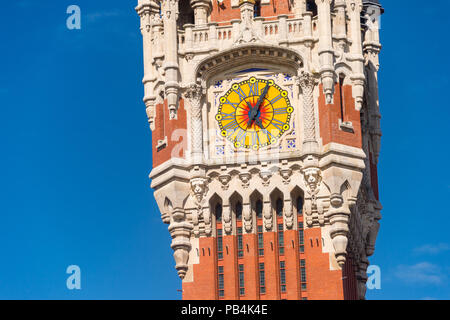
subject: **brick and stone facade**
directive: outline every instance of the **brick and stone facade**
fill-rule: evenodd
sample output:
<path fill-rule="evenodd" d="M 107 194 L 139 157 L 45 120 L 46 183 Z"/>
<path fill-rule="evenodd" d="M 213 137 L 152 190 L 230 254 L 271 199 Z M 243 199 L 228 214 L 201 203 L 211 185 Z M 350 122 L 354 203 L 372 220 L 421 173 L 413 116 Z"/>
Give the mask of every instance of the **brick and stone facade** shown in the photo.
<path fill-rule="evenodd" d="M 381 136 L 377 76 L 380 50 L 378 18 L 383 9 L 376 0 L 139 0 L 136 10 L 140 16 L 144 50 L 144 100 L 153 140 L 153 167 L 150 177 L 161 216 L 171 235 L 176 269 L 183 283 L 183 299 L 364 299 L 368 257 L 373 254 L 379 226 L 381 205 L 378 196 L 377 166 Z M 221 97 L 234 83 L 251 78 L 269 79 L 287 91 L 293 110 L 290 126 L 279 140 L 269 147 L 250 151 L 237 148 L 218 133 L 216 116 Z"/>

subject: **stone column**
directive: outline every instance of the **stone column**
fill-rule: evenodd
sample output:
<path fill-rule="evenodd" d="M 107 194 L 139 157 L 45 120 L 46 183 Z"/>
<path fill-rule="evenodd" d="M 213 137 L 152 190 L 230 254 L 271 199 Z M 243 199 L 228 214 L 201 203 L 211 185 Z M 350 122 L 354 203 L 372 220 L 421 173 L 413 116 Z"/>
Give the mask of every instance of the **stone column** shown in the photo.
<path fill-rule="evenodd" d="M 240 35 L 240 31 L 239 29 L 241 21 L 242 20 L 236 19 L 234 19 L 229 22 L 232 24 L 232 32 L 233 42 L 236 42 L 238 39 Z"/>
<path fill-rule="evenodd" d="M 303 97 L 303 108 L 304 130 L 303 153 L 308 154 L 317 154 L 318 150 L 318 143 L 316 137 L 315 122 L 314 99 L 314 89 L 316 80 L 312 74 L 303 71 L 298 79 L 298 83 L 302 89 Z"/>
<path fill-rule="evenodd" d="M 195 26 L 204 25 L 208 23 L 208 18 L 212 8 L 211 4 L 211 0 L 191 0 L 190 2 L 191 6 L 194 11 L 195 21 Z"/>
<path fill-rule="evenodd" d="M 143 55 L 144 73 L 143 82 L 145 95 L 143 100 L 146 106 L 146 111 L 151 130 L 155 129 L 154 121 L 155 119 L 155 109 L 156 97 L 154 93 L 154 84 L 157 78 L 156 76 L 156 72 L 153 65 L 153 54 L 152 50 L 154 39 L 153 35 L 156 16 L 159 12 L 158 5 L 155 1 L 145 0 L 141 0 L 136 10 L 141 18 L 141 27 L 140 27 L 143 39 Z"/>
<path fill-rule="evenodd" d="M 296 18 L 300 18 L 306 11 L 306 0 L 292 0 L 293 11 L 295 15 Z"/>
<path fill-rule="evenodd" d="M 170 119 L 176 119 L 177 117 L 179 88 L 178 77 L 179 72 L 178 57 L 178 43 L 177 30 L 178 8 L 178 0 L 162 0 L 162 11 L 164 27 L 165 57 L 164 64 L 165 76 L 166 80 L 165 85 L 165 93 L 169 110 Z"/>
<path fill-rule="evenodd" d="M 368 113 L 370 125 L 370 135 L 371 135 L 374 152 L 375 163 L 378 163 L 378 158 L 379 154 L 381 137 L 382 133 L 380 127 L 380 123 L 381 115 L 379 109 L 378 79 L 379 61 L 379 54 L 381 50 L 381 45 L 379 39 L 379 19 L 382 13 L 382 9 L 380 5 L 370 3 L 365 5 L 366 16 L 367 22 L 366 21 L 367 29 L 365 35 L 363 46 L 365 61 L 365 70 L 366 72 L 368 85 L 366 90 L 368 90 Z"/>
<path fill-rule="evenodd" d="M 279 43 L 281 45 L 287 45 L 288 43 L 288 37 L 287 20 L 288 16 L 286 15 L 280 15 L 278 16 L 279 22 L 279 38 L 280 36 Z"/>
<path fill-rule="evenodd" d="M 311 53 L 314 41 L 312 34 L 312 12 L 306 11 L 306 3 L 305 6 L 305 11 L 303 12 L 304 30 L 304 39 L 305 47 L 308 49 L 305 49 L 305 54 L 306 54 L 305 58 L 307 61 L 311 61 L 311 59 L 312 53 Z"/>
<path fill-rule="evenodd" d="M 201 161 L 203 153 L 203 133 L 202 110 L 202 106 L 204 91 L 200 85 L 196 84 L 190 84 L 186 90 L 185 95 L 190 107 L 191 123 L 191 138 L 192 154 L 195 162 Z"/>
<path fill-rule="evenodd" d="M 365 78 L 364 71 L 364 58 L 362 52 L 361 27 L 361 13 L 362 5 L 361 0 L 346 0 L 347 6 L 347 13 L 350 19 L 351 39 L 350 55 L 348 55 L 348 60 L 352 61 L 353 72 L 351 79 L 353 82 L 353 96 L 355 99 L 356 107 L 357 111 L 361 110 L 363 102 Z"/>
<path fill-rule="evenodd" d="M 185 31 L 185 45 L 186 51 L 189 51 L 193 49 L 193 28 L 196 26 L 192 24 L 186 24 L 184 25 Z"/>
<path fill-rule="evenodd" d="M 326 99 L 326 103 L 331 104 L 334 90 L 334 53 L 332 41 L 331 12 L 330 6 L 332 0 L 316 0 L 318 11 L 319 44 L 320 70 L 321 78 Z"/>
<path fill-rule="evenodd" d="M 217 29 L 218 23 L 214 22 L 212 22 L 208 24 L 209 28 L 209 36 L 210 52 L 217 51 L 219 51 L 219 47 L 217 41 Z"/>
<path fill-rule="evenodd" d="M 241 14 L 241 19 L 244 25 L 248 26 L 251 22 L 253 20 L 254 14 L 254 10 L 255 0 L 240 0 L 239 2 L 239 6 Z"/>
<path fill-rule="evenodd" d="M 343 52 L 344 52 L 347 39 L 346 25 L 346 14 L 345 10 L 346 6 L 345 0 L 336 0 L 335 3 L 334 7 L 335 17 L 336 15 L 333 31 L 333 35 L 338 41 L 339 50 Z"/>

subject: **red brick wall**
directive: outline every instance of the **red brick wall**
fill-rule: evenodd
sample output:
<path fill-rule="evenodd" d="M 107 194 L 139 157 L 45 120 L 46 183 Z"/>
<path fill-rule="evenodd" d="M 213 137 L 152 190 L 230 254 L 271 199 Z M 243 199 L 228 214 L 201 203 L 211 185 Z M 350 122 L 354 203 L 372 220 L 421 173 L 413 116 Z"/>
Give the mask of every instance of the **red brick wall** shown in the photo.
<path fill-rule="evenodd" d="M 344 121 L 348 121 L 352 122 L 354 132 L 348 132 L 340 129 L 339 124 L 339 119 L 341 119 L 341 101 L 340 97 L 339 84 L 335 85 L 333 104 L 326 104 L 325 97 L 323 90 L 323 86 L 322 83 L 319 87 L 320 92 L 319 99 L 319 112 L 320 134 L 324 145 L 333 142 L 343 144 L 354 147 L 362 148 L 361 126 L 360 119 L 360 112 L 355 109 L 355 102 L 352 96 L 352 85 L 344 85 L 342 90 L 344 99 Z"/>
<path fill-rule="evenodd" d="M 182 296 L 183 300 L 214 300 L 218 298 L 217 293 L 217 255 L 215 238 L 200 238 L 199 243 L 199 247 L 200 263 L 193 266 L 194 282 L 183 282 L 182 288 L 183 292 Z"/>
<path fill-rule="evenodd" d="M 233 8 L 231 6 L 231 0 L 224 0 L 220 6 L 217 1 L 213 1 L 213 8 L 211 14 L 211 22 L 228 22 L 234 19 L 240 19 L 240 11 L 239 7 Z M 289 4 L 289 0 L 271 0 L 271 4 L 263 5 L 261 7 L 261 17 L 270 17 L 277 16 L 283 14 L 287 14 L 291 12 L 291 9 Z"/>
<path fill-rule="evenodd" d="M 338 270 L 330 271 L 330 262 L 328 253 L 323 253 L 322 250 L 321 229 L 318 228 L 305 229 L 305 247 L 306 265 L 307 287 L 307 294 L 308 300 L 343 300 L 344 298 L 342 275 L 342 271 Z"/>
<path fill-rule="evenodd" d="M 187 130 L 187 118 L 186 111 L 184 107 L 184 100 L 180 98 L 178 112 L 176 120 L 169 120 L 169 112 L 166 101 L 162 104 L 156 104 L 156 110 L 155 129 L 152 133 L 152 145 L 153 167 L 155 167 L 174 157 L 184 158 L 187 145 L 186 128 Z M 167 136 L 167 146 L 159 150 L 156 148 L 159 140 L 163 140 Z M 181 129 L 176 132 L 181 134 L 181 136 L 177 135 L 173 136 L 174 130 Z M 172 141 L 172 136 L 176 140 Z"/>
<path fill-rule="evenodd" d="M 286 275 L 286 280 L 287 290 L 286 299 L 291 300 L 298 300 L 301 298 L 300 283 L 300 263 L 298 240 L 298 232 L 294 230 L 288 230 L 284 232 L 285 248 Z"/>
<path fill-rule="evenodd" d="M 260 260 L 265 263 L 266 294 L 260 296 L 262 300 L 276 300 L 280 299 L 279 290 L 279 274 L 278 269 L 277 246 L 277 241 L 276 236 L 278 235 L 274 232 L 264 232 L 264 258 Z M 276 226 L 273 227 L 276 228 Z"/>
<path fill-rule="evenodd" d="M 224 271 L 225 293 L 224 300 L 236 300 L 239 298 L 238 281 L 237 256 L 236 236 L 231 235 L 224 235 L 223 238 L 223 259 Z"/>
<path fill-rule="evenodd" d="M 284 299 L 295 300 L 306 297 L 310 300 L 330 300 L 357 299 L 356 292 L 356 277 L 349 261 L 343 271 L 337 270 L 330 271 L 330 254 L 322 252 L 322 237 L 320 227 L 304 230 L 305 248 L 305 253 L 299 253 L 298 238 L 298 232 L 293 230 L 285 231 L 285 252 L 284 257 L 278 256 L 277 232 L 264 232 L 264 256 L 258 257 L 256 234 L 247 234 L 243 235 L 244 251 L 244 256 L 241 260 L 237 258 L 237 242 L 235 236 L 223 236 L 223 260 L 219 263 L 224 266 L 225 278 L 225 300 L 259 300 L 273 300 Z M 217 276 L 217 264 L 216 239 L 212 238 L 200 238 L 200 263 L 193 266 L 194 282 L 183 282 L 183 300 L 209 300 L 218 299 Z M 259 295 L 259 277 L 258 262 L 265 262 L 266 294 Z M 286 276 L 287 294 L 281 294 L 279 264 L 280 259 L 286 261 Z M 244 297 L 239 297 L 238 264 L 244 264 L 245 280 L 245 293 Z M 306 279 L 307 287 L 306 291 L 301 291 L 300 284 L 300 259 L 306 259 Z"/>
<path fill-rule="evenodd" d="M 243 237 L 244 254 L 243 258 L 237 260 L 241 260 L 244 265 L 245 296 L 239 298 L 242 300 L 255 300 L 259 299 L 259 283 L 258 264 L 257 245 L 256 234 L 244 234 Z"/>

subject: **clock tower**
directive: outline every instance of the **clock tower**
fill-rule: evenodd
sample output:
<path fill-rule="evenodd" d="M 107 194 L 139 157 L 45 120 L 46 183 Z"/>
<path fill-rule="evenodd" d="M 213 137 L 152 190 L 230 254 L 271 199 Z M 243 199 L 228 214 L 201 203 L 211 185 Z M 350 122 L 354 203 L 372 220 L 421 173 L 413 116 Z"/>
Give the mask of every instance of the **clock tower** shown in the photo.
<path fill-rule="evenodd" d="M 139 0 L 136 10 L 140 17 L 143 41 L 145 105 L 152 135 L 153 166 L 150 176 L 163 223 L 167 223 L 177 272 L 182 281 L 183 299 L 304 299 L 365 299 L 368 259 L 373 254 L 381 217 L 378 190 L 377 167 L 381 136 L 377 76 L 379 65 L 379 18 L 383 10 L 377 0 Z"/>

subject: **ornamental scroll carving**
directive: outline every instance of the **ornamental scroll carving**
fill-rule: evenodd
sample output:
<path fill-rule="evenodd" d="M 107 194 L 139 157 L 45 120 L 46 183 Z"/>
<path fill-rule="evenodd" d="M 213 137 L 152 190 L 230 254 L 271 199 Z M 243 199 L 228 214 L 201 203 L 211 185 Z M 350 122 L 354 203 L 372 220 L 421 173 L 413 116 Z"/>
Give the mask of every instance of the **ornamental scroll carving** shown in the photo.
<path fill-rule="evenodd" d="M 185 93 L 185 97 L 189 103 L 191 115 L 191 129 L 192 151 L 193 154 L 202 154 L 203 135 L 202 112 L 202 99 L 204 94 L 204 90 L 201 85 L 195 84 L 191 84 L 186 88 Z"/>

